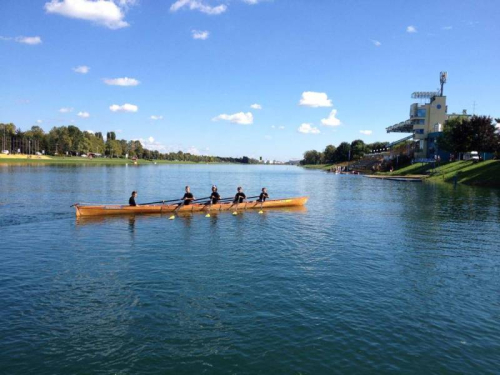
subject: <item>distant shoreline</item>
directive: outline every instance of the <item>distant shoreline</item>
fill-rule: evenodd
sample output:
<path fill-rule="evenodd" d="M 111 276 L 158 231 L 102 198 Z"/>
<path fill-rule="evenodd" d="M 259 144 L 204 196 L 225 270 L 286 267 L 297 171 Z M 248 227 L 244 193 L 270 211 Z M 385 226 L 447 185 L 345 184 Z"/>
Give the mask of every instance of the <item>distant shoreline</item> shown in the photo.
<path fill-rule="evenodd" d="M 426 182 L 441 183 L 462 184 L 472 186 L 494 188 L 500 188 L 500 161 L 496 160 L 490 160 L 477 163 L 470 161 L 463 161 L 447 162 L 435 167 L 430 163 L 424 164 L 418 163 L 395 170 L 392 172 L 378 172 L 374 175 L 381 177 L 407 177 L 405 178 L 417 177 Z M 328 171 L 332 168 L 333 164 L 320 164 L 316 165 L 307 165 L 301 166 L 307 169 L 312 169 Z M 373 174 L 369 171 L 359 171 L 363 174 Z"/>
<path fill-rule="evenodd" d="M 0 164 L 55 164 L 78 165 L 132 165 L 136 164 L 139 165 L 162 164 L 230 164 L 232 163 L 210 162 L 176 161 L 164 160 L 150 160 L 138 159 L 135 163 L 132 159 L 116 158 L 94 158 L 92 159 L 80 157 L 65 157 L 33 156 L 29 159 L 25 154 L 21 157 L 15 157 L 11 156 L 7 157 L 2 155 L 0 158 Z"/>

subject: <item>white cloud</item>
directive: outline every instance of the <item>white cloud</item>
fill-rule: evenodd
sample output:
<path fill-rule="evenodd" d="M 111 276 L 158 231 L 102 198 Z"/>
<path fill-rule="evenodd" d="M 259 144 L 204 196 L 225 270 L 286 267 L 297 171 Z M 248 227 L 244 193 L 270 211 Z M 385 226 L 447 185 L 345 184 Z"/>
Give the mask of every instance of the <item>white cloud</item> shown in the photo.
<path fill-rule="evenodd" d="M 306 134 L 319 134 L 320 132 L 320 130 L 316 127 L 312 126 L 312 124 L 308 123 L 304 123 L 300 125 L 300 126 L 298 129 L 297 128 L 298 132 Z"/>
<path fill-rule="evenodd" d="M 147 139 L 138 138 L 140 139 L 134 139 L 134 141 L 139 141 L 144 148 L 151 150 L 155 150 L 163 153 L 168 151 L 167 147 L 163 144 L 159 142 L 155 142 L 154 137 L 150 137 Z"/>
<path fill-rule="evenodd" d="M 452 30 L 453 27 L 451 26 L 446 26 L 442 27 L 442 30 Z"/>
<path fill-rule="evenodd" d="M 279 126 L 280 131 L 281 130 L 284 130 L 285 128 L 285 126 Z"/>
<path fill-rule="evenodd" d="M 382 44 L 380 41 L 376 40 L 371 40 L 373 44 L 377 47 L 380 47 Z"/>
<path fill-rule="evenodd" d="M 35 45 L 43 43 L 42 42 L 41 37 L 37 36 L 29 37 L 24 36 L 10 37 L 0 36 L 0 40 L 7 41 L 14 41 L 20 43 L 31 45 Z"/>
<path fill-rule="evenodd" d="M 150 118 L 152 120 L 162 120 L 163 118 L 163 116 L 161 115 L 151 115 Z"/>
<path fill-rule="evenodd" d="M 200 40 L 204 40 L 208 39 L 210 33 L 208 32 L 210 31 L 192 30 L 192 35 L 193 39 Z"/>
<path fill-rule="evenodd" d="M 133 78 L 123 77 L 124 78 L 104 79 L 104 81 L 107 85 L 124 86 L 136 86 L 140 84 L 140 80 L 139 82 L 138 80 Z"/>
<path fill-rule="evenodd" d="M 328 98 L 326 93 L 315 92 L 307 91 L 308 92 L 303 92 L 300 100 L 299 105 L 304 106 L 317 108 L 318 107 L 331 107 L 332 105 L 331 100 Z"/>
<path fill-rule="evenodd" d="M 338 110 L 334 109 L 330 112 L 330 115 L 326 118 L 321 120 L 322 125 L 326 126 L 330 126 L 335 127 L 340 125 L 341 123 L 341 121 L 337 118 L 336 117 L 337 111 Z"/>
<path fill-rule="evenodd" d="M 231 115 L 227 114 L 222 114 L 218 116 L 213 118 L 212 121 L 217 121 L 222 120 L 229 121 L 232 123 L 244 125 L 249 125 L 253 123 L 253 115 L 251 112 L 243 113 L 245 112 L 240 112 Z"/>
<path fill-rule="evenodd" d="M 407 33 L 416 33 L 417 31 L 416 27 L 411 25 L 407 27 L 406 30 Z"/>
<path fill-rule="evenodd" d="M 199 150 L 195 147 L 193 146 L 188 147 L 184 152 L 187 153 L 194 155 L 199 155 L 201 154 Z"/>
<path fill-rule="evenodd" d="M 20 36 L 15 38 L 15 41 L 21 43 L 30 45 L 34 45 L 41 44 L 42 42 L 41 38 L 38 36 L 28 37 Z"/>
<path fill-rule="evenodd" d="M 90 68 L 90 67 L 83 65 L 82 66 L 78 66 L 74 68 L 73 69 L 74 72 L 82 74 L 87 74 L 89 72 Z"/>
<path fill-rule="evenodd" d="M 368 135 L 372 135 L 373 131 L 372 133 L 372 130 L 361 130 L 359 131 L 361 134 Z"/>
<path fill-rule="evenodd" d="M 218 15 L 225 12 L 227 10 L 227 6 L 225 4 L 221 4 L 216 6 L 207 5 L 204 1 L 200 0 L 177 0 L 171 5 L 170 10 L 171 12 L 175 12 L 182 8 L 186 7 L 192 10 L 197 10 L 203 13 L 210 15 Z"/>
<path fill-rule="evenodd" d="M 39 118 L 36 122 L 39 124 L 43 123 L 44 122 L 40 119 Z"/>
<path fill-rule="evenodd" d="M 253 109 L 260 110 L 262 109 L 262 106 L 259 104 L 255 103 L 256 104 L 252 104 L 250 107 Z"/>
<path fill-rule="evenodd" d="M 69 107 L 62 107 L 64 108 L 60 108 L 59 111 L 61 113 L 68 113 L 73 111 L 73 108 Z"/>
<path fill-rule="evenodd" d="M 266 1 L 268 0 L 243 0 L 244 3 L 251 5 L 255 5 L 261 2 Z"/>
<path fill-rule="evenodd" d="M 81 111 L 76 115 L 82 118 L 89 118 L 90 116 L 91 115 L 87 112 L 85 111 Z"/>
<path fill-rule="evenodd" d="M 124 19 L 125 15 L 123 10 L 114 1 L 100 0 L 52 0 L 46 3 L 44 7 L 47 13 L 59 14 L 66 17 L 85 20 L 94 22 L 112 29 L 117 29 L 129 26 L 129 25 Z M 125 7 L 132 4 L 130 1 L 122 2 L 118 3 Z"/>
<path fill-rule="evenodd" d="M 95 131 L 91 130 L 84 130 L 87 132 L 91 134 L 95 134 Z"/>
<path fill-rule="evenodd" d="M 113 112 L 137 112 L 138 110 L 138 106 L 131 104 L 125 103 L 127 104 L 120 105 L 114 104 L 109 107 L 109 109 Z"/>

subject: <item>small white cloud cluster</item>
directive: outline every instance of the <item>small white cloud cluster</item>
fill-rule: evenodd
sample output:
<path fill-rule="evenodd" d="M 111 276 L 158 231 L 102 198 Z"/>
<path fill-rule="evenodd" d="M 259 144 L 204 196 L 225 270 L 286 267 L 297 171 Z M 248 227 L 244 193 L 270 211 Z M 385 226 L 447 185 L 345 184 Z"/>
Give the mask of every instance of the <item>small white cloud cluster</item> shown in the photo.
<path fill-rule="evenodd" d="M 223 13 L 227 10 L 227 6 L 225 4 L 221 4 L 216 6 L 211 6 L 207 4 L 201 0 L 177 0 L 171 5 L 170 10 L 171 12 L 175 12 L 182 8 L 187 8 L 191 10 L 196 10 L 209 15 L 218 15 Z"/>
<path fill-rule="evenodd" d="M 65 17 L 90 21 L 107 27 L 111 29 L 117 29 L 129 26 L 129 24 L 124 20 L 125 16 L 124 10 L 135 3 L 135 1 L 129 0 L 120 0 L 117 5 L 116 1 L 100 0 L 52 0 L 44 4 L 44 8 L 47 13 L 57 14 Z"/>
<path fill-rule="evenodd" d="M 76 115 L 82 118 L 89 118 L 90 116 L 89 112 L 83 111 L 81 111 Z"/>
<path fill-rule="evenodd" d="M 299 106 L 304 106 L 316 108 L 319 107 L 331 107 L 332 105 L 331 101 L 328 97 L 326 93 L 308 91 L 302 93 L 302 96 L 299 102 Z"/>
<path fill-rule="evenodd" d="M 124 78 L 120 78 L 108 79 L 109 78 L 104 79 L 104 81 L 107 85 L 122 86 L 136 86 L 140 84 L 140 80 L 139 82 L 138 80 L 133 78 L 123 77 Z"/>
<path fill-rule="evenodd" d="M 204 40 L 208 39 L 210 33 L 208 32 L 210 31 L 192 30 L 192 35 L 193 39 L 198 40 Z"/>
<path fill-rule="evenodd" d="M 74 68 L 73 69 L 74 72 L 82 74 L 87 74 L 89 72 L 90 68 L 90 67 L 83 65 L 82 66 L 78 66 Z"/>
<path fill-rule="evenodd" d="M 10 37 L 0 36 L 0 40 L 9 41 L 13 41 L 24 44 L 33 45 L 41 44 L 42 43 L 42 39 L 38 36 L 34 36 L 30 37 L 24 36 Z"/>
<path fill-rule="evenodd" d="M 335 127 L 340 125 L 341 124 L 340 120 L 336 118 L 337 111 L 338 110 L 334 109 L 330 112 L 330 115 L 326 118 L 321 120 L 322 125 L 327 126 Z"/>
<path fill-rule="evenodd" d="M 406 30 L 407 33 L 416 33 L 417 31 L 416 27 L 412 25 L 411 25 L 407 27 Z"/>
<path fill-rule="evenodd" d="M 299 102 L 299 105 L 304 106 L 315 108 L 322 107 L 332 107 L 332 103 L 327 94 L 319 92 L 306 91 L 302 93 L 302 96 Z M 321 120 L 321 124 L 324 126 L 335 127 L 341 125 L 341 121 L 336 117 L 337 113 L 337 109 L 332 109 L 328 117 Z M 297 130 L 299 132 L 305 134 L 319 134 L 320 132 L 319 128 L 314 127 L 312 123 L 302 123 Z"/>
<path fill-rule="evenodd" d="M 212 121 L 216 121 L 223 120 L 228 121 L 232 123 L 243 125 L 248 125 L 253 124 L 253 114 L 250 112 L 238 112 L 240 113 L 230 114 L 222 114 L 213 118 Z"/>
<path fill-rule="evenodd" d="M 155 121 L 158 120 L 162 120 L 163 118 L 163 116 L 161 115 L 152 115 L 151 114 L 150 119 Z"/>
<path fill-rule="evenodd" d="M 259 104 L 255 103 L 256 104 L 252 104 L 250 107 L 253 109 L 260 110 L 262 109 L 262 106 Z"/>
<path fill-rule="evenodd" d="M 312 124 L 308 123 L 302 123 L 298 129 L 298 132 L 306 134 L 319 134 L 320 132 L 320 130 L 316 127 L 312 126 Z"/>
<path fill-rule="evenodd" d="M 73 111 L 73 108 L 71 107 L 63 107 L 59 109 L 59 112 L 62 113 L 69 113 Z"/>
<path fill-rule="evenodd" d="M 115 112 L 137 112 L 138 110 L 138 106 L 133 104 L 125 103 L 126 104 L 120 105 L 114 104 L 109 107 L 110 111 Z"/>
<path fill-rule="evenodd" d="M 373 44 L 377 47 L 380 47 L 382 44 L 380 41 L 376 40 L 371 40 Z"/>
<path fill-rule="evenodd" d="M 362 134 L 370 136 L 368 135 L 372 135 L 373 131 L 372 133 L 372 130 L 360 130 L 359 132 Z"/>

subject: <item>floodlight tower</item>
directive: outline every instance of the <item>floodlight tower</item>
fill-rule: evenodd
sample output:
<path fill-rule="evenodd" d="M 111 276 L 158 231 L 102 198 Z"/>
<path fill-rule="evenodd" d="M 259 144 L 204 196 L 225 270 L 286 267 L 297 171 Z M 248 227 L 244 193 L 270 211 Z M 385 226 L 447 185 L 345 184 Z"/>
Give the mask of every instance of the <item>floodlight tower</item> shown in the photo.
<path fill-rule="evenodd" d="M 447 72 L 440 72 L 440 83 L 441 87 L 440 92 L 440 96 L 443 96 L 443 92 L 444 84 L 446 83 L 447 79 Z"/>

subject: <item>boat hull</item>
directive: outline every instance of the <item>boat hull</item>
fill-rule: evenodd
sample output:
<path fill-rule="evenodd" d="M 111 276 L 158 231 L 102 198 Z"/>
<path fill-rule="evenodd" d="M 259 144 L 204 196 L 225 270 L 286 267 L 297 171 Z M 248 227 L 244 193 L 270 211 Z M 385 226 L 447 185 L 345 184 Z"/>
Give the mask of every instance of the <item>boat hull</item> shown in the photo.
<path fill-rule="evenodd" d="M 120 205 L 87 205 L 75 204 L 76 213 L 76 217 L 87 216 L 126 215 L 135 214 L 165 214 L 174 212 L 178 207 L 178 205 L 161 204 L 136 206 Z M 303 206 L 307 203 L 308 197 L 298 197 L 294 198 L 289 198 L 270 200 L 263 203 L 255 201 L 250 201 L 245 203 L 241 203 L 237 205 L 232 203 L 225 203 L 209 205 L 203 204 L 195 204 L 183 206 L 179 208 L 178 212 L 202 212 L 221 211 L 238 210 L 261 209 L 289 207 L 294 207 Z"/>

